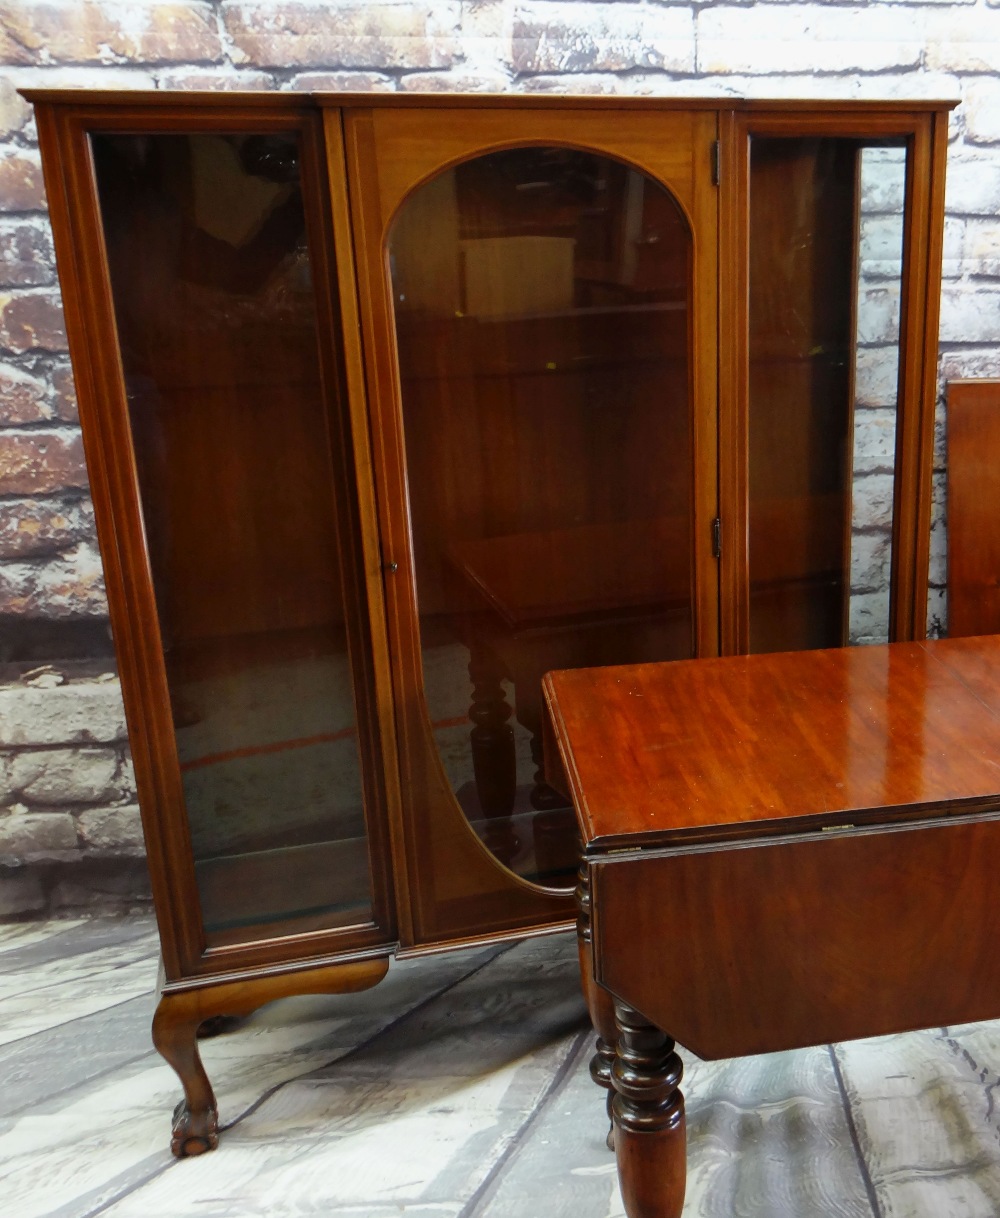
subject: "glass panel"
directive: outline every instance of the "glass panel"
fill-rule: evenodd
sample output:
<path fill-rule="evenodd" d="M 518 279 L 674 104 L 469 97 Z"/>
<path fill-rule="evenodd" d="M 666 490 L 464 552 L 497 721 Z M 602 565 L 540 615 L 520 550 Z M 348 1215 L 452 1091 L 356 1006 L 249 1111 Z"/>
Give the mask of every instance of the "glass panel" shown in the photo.
<path fill-rule="evenodd" d="M 199 889 L 210 944 L 370 921 L 372 906 L 356 723 L 342 597 L 330 451 L 321 389 L 314 303 L 295 134 L 95 135 L 92 142 L 149 549 Z"/>
<path fill-rule="evenodd" d="M 888 638 L 893 484 L 894 473 L 905 149 L 836 138 L 753 138 L 750 158 L 749 429 L 750 647 L 757 652 L 883 641 Z"/>
<path fill-rule="evenodd" d="M 859 252 L 857 285 L 855 403 L 853 436 L 851 552 L 848 639 L 851 644 L 888 642 L 890 637 L 890 588 L 899 361 L 900 308 L 902 285 L 906 151 L 900 147 L 867 147 L 860 150 L 859 179 Z"/>
<path fill-rule="evenodd" d="M 573 815 L 565 800 L 543 782 L 541 678 L 548 669 L 686 657 L 692 655 L 691 544 L 692 453 L 688 359 L 689 231 L 674 198 L 653 180 L 611 159 L 557 147 L 530 147 L 484 155 L 438 176 L 410 196 L 391 234 L 390 251 L 401 374 L 411 519 L 427 708 L 442 765 L 462 811 L 496 857 L 524 877 L 553 887 L 573 884 L 577 852 Z"/>

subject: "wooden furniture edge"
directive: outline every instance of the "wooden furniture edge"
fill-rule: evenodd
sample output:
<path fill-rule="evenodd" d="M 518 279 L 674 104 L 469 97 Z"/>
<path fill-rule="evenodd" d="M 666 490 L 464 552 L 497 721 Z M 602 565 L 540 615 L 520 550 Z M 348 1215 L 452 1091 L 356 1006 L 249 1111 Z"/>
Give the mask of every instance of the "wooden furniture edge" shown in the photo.
<path fill-rule="evenodd" d="M 961 98 L 918 99 L 740 98 L 733 97 L 605 94 L 597 95 L 469 92 L 439 93 L 359 92 L 259 90 L 233 91 L 124 89 L 116 91 L 61 88 L 29 87 L 18 91 L 28 102 L 67 105 L 88 104 L 121 107 L 137 106 L 230 108 L 235 104 L 259 107 L 429 108 L 596 109 L 634 109 L 808 112 L 836 114 L 929 112 L 958 107 Z"/>

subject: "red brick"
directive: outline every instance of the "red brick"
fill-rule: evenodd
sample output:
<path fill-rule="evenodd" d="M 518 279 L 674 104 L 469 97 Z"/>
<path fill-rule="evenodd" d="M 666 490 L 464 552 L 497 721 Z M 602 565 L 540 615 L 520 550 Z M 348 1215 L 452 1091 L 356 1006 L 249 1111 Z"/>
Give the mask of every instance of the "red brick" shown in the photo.
<path fill-rule="evenodd" d="M 293 89 L 307 91 L 354 92 L 394 91 L 397 85 L 394 77 L 374 72 L 351 71 L 337 72 L 310 71 L 302 73 L 294 77 L 291 83 Z"/>
<path fill-rule="evenodd" d="M 30 221 L 11 221 L 0 225 L 0 286 L 33 286 L 51 283 L 54 278 L 54 256 L 51 234 L 48 228 L 38 220 Z"/>
<path fill-rule="evenodd" d="M 216 91 L 260 90 L 265 91 L 275 88 L 275 80 L 270 74 L 260 71 L 242 71 L 224 67 L 214 68 L 195 67 L 158 72 L 157 77 L 158 87 L 162 89 L 182 89 Z"/>
<path fill-rule="evenodd" d="M 61 300 L 56 292 L 20 292 L 0 294 L 0 347 L 19 353 L 35 350 L 65 351 L 67 347 Z"/>
<path fill-rule="evenodd" d="M 58 619 L 103 617 L 108 613 L 99 554 L 94 547 L 84 543 L 55 561 L 0 564 L 0 615 L 12 615 L 21 617 Z"/>
<path fill-rule="evenodd" d="M 221 5 L 226 29 L 245 60 L 259 67 L 321 67 L 330 69 L 439 68 L 450 66 L 459 55 L 460 5 L 454 0 L 374 6 L 362 3 L 326 4 L 313 0 L 285 0 L 268 4 L 255 0 L 227 0 Z"/>
<path fill-rule="evenodd" d="M 13 64 L 90 63 L 113 63 L 125 61 L 147 63 L 216 62 L 223 57 L 221 41 L 210 4 L 184 1 L 123 4 L 98 0 L 70 0 L 69 4 L 46 0 L 15 0 L 0 4 L 0 59 Z"/>
<path fill-rule="evenodd" d="M 88 481 L 81 437 L 78 432 L 40 430 L 24 432 L 0 432 L 0 495 L 39 495 L 69 488 L 87 488 Z"/>
<path fill-rule="evenodd" d="M 14 151 L 0 155 L 0 211 L 42 210 L 45 206 L 45 194 L 40 160 L 36 152 Z"/>
<path fill-rule="evenodd" d="M 24 499 L 0 501 L 0 559 L 14 560 L 58 553 L 94 536 L 93 510 L 89 501 L 77 501 L 61 504 L 57 502 Z"/>
<path fill-rule="evenodd" d="M 44 421 L 52 417 L 52 411 L 47 402 L 47 387 L 41 379 L 11 365 L 0 365 L 0 426 L 19 425 Z"/>
<path fill-rule="evenodd" d="M 400 91 L 429 92 L 478 92 L 499 93 L 506 92 L 510 87 L 508 77 L 498 71 L 468 71 L 461 66 L 453 71 L 408 73 L 399 80 Z"/>
<path fill-rule="evenodd" d="M 66 422 L 78 422 L 78 406 L 74 380 L 72 370 L 68 365 L 57 365 L 52 372 L 52 382 L 55 395 L 54 404 L 56 414 L 59 419 Z"/>

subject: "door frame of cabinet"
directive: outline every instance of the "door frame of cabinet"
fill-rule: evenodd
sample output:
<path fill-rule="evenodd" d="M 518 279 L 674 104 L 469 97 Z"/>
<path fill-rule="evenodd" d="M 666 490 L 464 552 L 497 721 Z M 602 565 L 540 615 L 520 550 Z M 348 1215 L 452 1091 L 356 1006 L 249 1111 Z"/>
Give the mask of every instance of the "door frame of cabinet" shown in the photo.
<path fill-rule="evenodd" d="M 394 572 L 386 586 L 403 788 L 412 792 L 398 832 L 406 843 L 397 868 L 409 870 L 410 922 L 401 917 L 401 944 L 427 950 L 473 934 L 457 922 L 451 928 L 438 918 L 445 898 L 435 895 L 435 870 L 442 858 L 421 859 L 434 831 L 457 876 L 481 875 L 484 886 L 505 876 L 505 926 L 491 938 L 510 937 L 557 918 L 564 925 L 574 912 L 570 895 L 534 886 L 502 868 L 463 818 L 433 742 L 423 697 L 419 617 L 411 554 L 402 396 L 388 260 L 388 234 L 405 201 L 425 183 L 458 163 L 507 148 L 553 144 L 612 158 L 637 169 L 667 188 L 683 211 L 692 235 L 692 301 L 689 336 L 693 508 L 691 541 L 693 630 L 698 655 L 718 654 L 718 565 L 712 550 L 712 521 L 716 514 L 717 428 L 717 191 L 712 181 L 712 147 L 717 137 L 717 115 L 711 107 L 673 107 L 668 114 L 634 109 L 619 115 L 600 109 L 583 117 L 571 107 L 533 104 L 524 98 L 519 106 L 458 106 L 443 125 L 438 108 L 359 107 L 344 111 L 362 324 L 369 364 L 368 387 L 385 560 Z M 329 113 L 328 132 L 339 122 L 339 114 Z"/>
<path fill-rule="evenodd" d="M 900 320 L 898 398 L 893 511 L 890 639 L 899 641 L 925 638 L 926 626 L 938 340 L 944 219 L 944 192 L 950 103 L 872 103 L 790 102 L 745 104 L 721 116 L 720 331 L 733 337 L 720 352 L 720 516 L 722 523 L 722 602 L 721 654 L 740 654 L 749 651 L 749 487 L 748 444 L 749 388 L 748 307 L 750 148 L 752 137 L 826 137 L 876 140 L 893 137 L 905 141 L 907 159 L 901 299 L 909 305 Z"/>
<path fill-rule="evenodd" d="M 279 94 L 139 96 L 29 94 L 35 105 L 83 434 L 159 929 L 166 992 L 233 979 L 262 980 L 280 972 L 315 969 L 390 955 L 396 944 L 395 911 L 384 808 L 395 770 L 384 762 L 394 726 L 385 706 L 385 676 L 371 655 L 383 618 L 380 599 L 370 600 L 378 569 L 370 491 L 356 484 L 354 470 L 365 455 L 350 452 L 357 434 L 346 434 L 343 403 L 349 391 L 357 397 L 356 332 L 349 314 L 339 313 L 333 285 L 350 271 L 336 255 L 334 223 L 343 223 L 343 212 L 331 209 L 321 116 L 305 97 Z M 372 919 L 349 927 L 270 937 L 235 945 L 209 945 L 203 927 L 141 502 L 89 135 L 99 133 L 298 133 L 302 157 L 302 189 L 313 269 L 320 371 L 325 400 L 337 519 L 347 518 L 342 556 L 344 598 L 365 793 L 366 824 L 372 884 Z"/>

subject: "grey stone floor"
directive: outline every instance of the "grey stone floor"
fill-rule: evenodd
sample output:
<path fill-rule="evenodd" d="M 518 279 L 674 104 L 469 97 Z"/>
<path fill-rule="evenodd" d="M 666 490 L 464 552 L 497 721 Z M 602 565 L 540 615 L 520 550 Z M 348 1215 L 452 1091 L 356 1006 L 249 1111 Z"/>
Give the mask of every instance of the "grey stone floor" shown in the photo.
<path fill-rule="evenodd" d="M 0 926 L 0 1213 L 6 1218 L 154 1218 L 324 1215 L 333 1218 L 609 1218 L 622 1214 L 611 1154 L 604 1148 L 603 1104 L 586 1075 L 591 1040 L 577 986 L 574 942 L 563 936 L 397 964 L 381 986 L 361 995 L 290 999 L 262 1010 L 238 1031 L 202 1045 L 226 1127 L 218 1153 L 178 1163 L 167 1152 L 169 1113 L 179 1094 L 176 1079 L 150 1048 L 149 1030 L 158 945 L 149 918 Z M 990 1023 L 748 1059 L 702 1064 L 686 1053 L 690 1173 L 685 1218 L 996 1218 L 1000 1213 L 1000 1024 Z"/>

